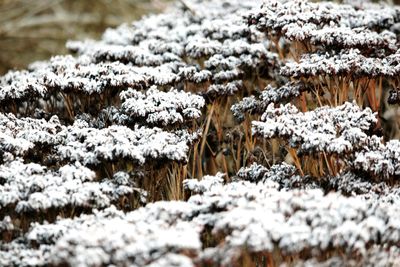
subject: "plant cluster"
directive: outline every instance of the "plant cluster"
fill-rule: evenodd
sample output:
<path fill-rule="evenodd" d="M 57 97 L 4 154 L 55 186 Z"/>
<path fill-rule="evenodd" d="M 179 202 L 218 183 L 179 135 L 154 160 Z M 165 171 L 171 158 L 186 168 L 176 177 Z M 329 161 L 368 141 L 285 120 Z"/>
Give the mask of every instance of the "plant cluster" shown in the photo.
<path fill-rule="evenodd" d="M 331 2 L 285 1 L 268 1 L 263 4 L 253 1 L 187 0 L 177 3 L 173 11 L 147 17 L 105 32 L 101 40 L 71 41 L 66 45 L 74 55 L 57 56 L 47 61 L 33 63 L 28 70 L 10 71 L 0 79 L 0 265 L 29 266 L 276 266 L 383 266 L 399 264 L 400 250 L 399 203 L 400 149 L 395 122 L 399 100 L 399 37 L 396 28 L 400 23 L 400 8 L 374 3 L 336 4 Z"/>
<path fill-rule="evenodd" d="M 297 189 L 288 185 L 279 189 L 279 184 L 272 181 L 280 178 L 285 181 L 290 167 L 276 165 L 264 175 L 262 182 L 237 181 L 224 185 L 222 175 L 204 177 L 201 182 L 196 179 L 185 181 L 185 187 L 193 193 L 187 202 L 158 202 L 128 213 L 118 210 L 113 206 L 107 209 L 72 219 L 60 219 L 52 224 L 34 224 L 24 237 L 27 243 L 23 250 L 43 257 L 34 259 L 41 264 L 94 266 L 111 264 L 120 265 L 128 264 L 156 266 L 185 265 L 194 266 L 242 263 L 279 264 L 297 258 L 299 266 L 309 257 L 322 258 L 323 262 L 340 261 L 358 266 L 353 260 L 374 264 L 373 257 L 380 258 L 381 264 L 393 264 L 399 255 L 397 245 L 400 230 L 397 224 L 399 212 L 398 207 L 399 201 L 398 190 L 388 187 L 380 193 L 372 190 L 348 197 L 336 192 L 325 195 L 321 187 Z M 3 246 L 6 263 L 17 263 L 27 261 L 26 257 L 18 258 L 21 247 L 14 241 Z"/>

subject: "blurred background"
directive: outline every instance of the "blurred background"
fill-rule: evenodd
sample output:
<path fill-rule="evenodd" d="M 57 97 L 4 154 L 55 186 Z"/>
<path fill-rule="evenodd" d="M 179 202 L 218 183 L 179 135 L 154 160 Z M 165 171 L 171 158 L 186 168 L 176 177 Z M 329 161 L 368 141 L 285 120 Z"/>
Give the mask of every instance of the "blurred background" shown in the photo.
<path fill-rule="evenodd" d="M 19 69 L 24 68 L 33 61 L 47 59 L 54 55 L 66 53 L 65 44 L 67 40 L 84 39 L 90 38 L 99 39 L 106 28 L 115 27 L 125 22 L 136 20 L 146 14 L 162 12 L 168 5 L 168 0 L 0 0 L 0 75 L 11 69 Z"/>

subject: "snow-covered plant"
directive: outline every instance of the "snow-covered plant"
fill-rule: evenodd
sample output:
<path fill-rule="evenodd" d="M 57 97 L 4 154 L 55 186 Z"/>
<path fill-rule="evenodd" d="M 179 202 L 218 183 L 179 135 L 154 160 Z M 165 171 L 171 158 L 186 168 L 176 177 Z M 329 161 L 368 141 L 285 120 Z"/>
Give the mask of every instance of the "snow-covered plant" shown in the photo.
<path fill-rule="evenodd" d="M 326 1 L 286 0 L 255 1 L 227 0 L 184 0 L 177 3 L 170 11 L 107 30 L 100 40 L 70 41 L 66 47 L 76 55 L 55 56 L 49 60 L 31 64 L 27 70 L 12 70 L 0 78 L 0 266 L 325 266 L 394 265 L 398 263 L 400 238 L 399 215 L 400 142 L 387 130 L 389 121 L 395 121 L 399 99 L 400 48 L 399 43 L 400 8 L 360 1 L 341 4 Z"/>
<path fill-rule="evenodd" d="M 256 163 L 254 163 L 248 167 L 241 168 L 237 174 L 236 179 L 239 180 L 245 180 L 257 183 L 261 181 L 264 182 L 272 181 L 278 183 L 280 187 L 285 190 L 289 190 L 297 188 L 305 189 L 316 188 L 327 190 L 329 189 L 323 187 L 322 184 L 323 179 L 319 179 L 319 181 L 313 177 L 309 176 L 303 176 L 299 175 L 297 170 L 295 166 L 284 163 L 271 166 L 269 169 L 263 166 Z"/>
<path fill-rule="evenodd" d="M 208 98 L 214 99 L 218 97 L 234 95 L 244 89 L 244 87 L 242 81 L 238 80 L 233 80 L 223 84 L 216 84 L 210 85 L 205 94 Z M 230 75 L 229 72 L 225 72 L 224 75 Z M 225 79 L 227 80 L 231 80 L 230 77 L 229 79 Z M 239 78 L 239 76 L 238 76 L 234 78 Z M 220 77 L 222 76 L 218 76 L 216 77 Z"/>
<path fill-rule="evenodd" d="M 204 177 L 203 176 L 201 180 L 193 179 L 188 179 L 183 181 L 183 185 L 185 189 L 189 191 L 197 194 L 199 193 L 203 193 L 209 191 L 213 186 L 217 186 L 223 182 L 224 181 L 223 176 L 224 178 L 224 174 L 220 173 L 218 173 L 214 176 L 209 175 Z"/>
<path fill-rule="evenodd" d="M 17 118 L 14 114 L 8 113 L 9 114 L 0 113 L 0 149 L 3 153 L 5 152 L 10 153 L 15 156 L 25 156 L 37 152 L 37 149 L 42 149 L 42 153 L 44 153 L 47 147 L 53 146 L 59 143 L 60 139 L 56 136 L 61 130 L 65 128 L 60 122 L 57 116 L 52 116 L 48 121 L 44 119 L 22 118 Z"/>
<path fill-rule="evenodd" d="M 367 175 L 365 175 L 366 171 L 364 171 L 364 176 L 358 169 L 354 169 L 354 172 L 348 171 L 334 176 L 314 177 L 309 175 L 301 176 L 295 166 L 284 163 L 274 165 L 268 168 L 256 163 L 254 163 L 248 167 L 241 168 L 235 177 L 235 181 L 246 180 L 256 183 L 261 181 L 265 182 L 272 181 L 278 183 L 281 190 L 308 189 L 319 189 L 327 193 L 334 191 L 339 192 L 346 196 L 365 195 L 371 194 L 382 195 L 389 193 L 394 190 L 386 180 L 380 181 L 375 181 Z"/>
<path fill-rule="evenodd" d="M 400 175 L 400 144 L 399 140 L 391 140 L 385 144 L 378 142 L 374 142 L 374 146 L 364 149 L 356 153 L 354 162 L 353 163 L 356 170 L 369 173 L 375 177 L 382 178 L 389 178 L 393 177 L 398 178 Z"/>
<path fill-rule="evenodd" d="M 172 89 L 168 92 L 160 92 L 156 87 L 152 87 L 144 93 L 130 89 L 127 90 L 121 93 L 121 98 L 122 102 L 121 107 L 122 112 L 128 115 L 132 121 L 137 121 L 144 120 L 146 125 L 160 125 L 164 126 L 173 125 L 181 125 L 201 117 L 201 110 L 205 103 L 202 97 L 185 92 Z"/>
<path fill-rule="evenodd" d="M 125 126 L 119 126 L 117 125 L 102 129 L 86 127 L 84 123 L 80 125 L 81 121 L 77 121 L 74 125 L 68 127 L 59 133 L 59 136 L 63 138 L 60 144 L 56 148 L 57 153 L 62 160 L 68 160 L 74 162 L 79 162 L 85 165 L 97 165 L 104 161 L 113 162 L 117 162 L 124 159 L 136 162 L 140 165 L 144 164 L 148 160 L 168 160 L 180 162 L 187 161 L 189 145 L 196 138 L 196 134 L 190 134 L 186 131 L 167 132 L 158 128 L 136 127 L 133 130 Z"/>
<path fill-rule="evenodd" d="M 318 53 L 305 54 L 300 58 L 299 62 L 288 62 L 285 66 L 281 68 L 281 74 L 285 76 L 297 78 L 303 77 L 307 78 L 320 76 L 324 77 L 337 76 L 348 77 L 350 76 L 355 79 L 367 77 L 371 79 L 381 77 L 386 77 L 390 78 L 397 75 L 399 71 L 399 56 L 397 52 L 385 57 L 365 57 L 359 49 L 348 49 L 339 51 Z"/>
<path fill-rule="evenodd" d="M 279 185 L 269 179 L 276 179 L 266 175 L 266 181 L 257 183 L 239 181 L 223 185 L 220 177 L 207 177 L 204 184 L 188 181 L 188 188 L 194 189 L 194 195 L 186 202 L 158 202 L 132 212 L 124 213 L 112 207 L 89 215 L 85 215 L 72 219 L 59 219 L 52 224 L 34 224 L 24 238 L 26 243 L 25 247 L 18 246 L 15 241 L 2 247 L 2 259 L 7 263 L 14 262 L 18 263 L 28 260 L 25 256 L 35 252 L 42 257 L 39 265 L 52 264 L 63 264 L 92 266 L 112 264 L 124 265 L 131 264 L 150 266 L 163 264 L 233 264 L 241 261 L 242 256 L 249 254 L 256 258 L 277 264 L 284 263 L 287 259 L 295 257 L 299 264 L 314 257 L 322 261 L 334 258 L 343 261 L 357 254 L 363 262 L 368 260 L 368 255 L 383 253 L 393 250 L 399 241 L 397 220 L 399 199 L 397 191 L 389 191 L 381 199 L 378 194 L 371 192 L 346 198 L 339 193 L 330 193 L 326 196 L 320 189 L 279 190 Z M 270 175 L 279 176 L 278 172 L 272 171 Z M 17 250 L 23 257 L 16 257 Z M 34 248 L 33 244 L 41 245 Z M 207 239 L 201 237 L 207 234 Z"/>
<path fill-rule="evenodd" d="M 248 22 L 255 25 L 260 30 L 272 34 L 284 35 L 293 29 L 297 29 L 299 35 L 309 30 L 308 27 L 315 27 L 315 29 L 327 27 L 342 29 L 344 28 L 353 29 L 357 29 L 364 28 L 377 31 L 386 29 L 389 30 L 389 28 L 400 21 L 400 15 L 399 8 L 383 5 L 370 3 L 357 7 L 349 5 L 337 4 L 329 2 L 320 2 L 316 3 L 305 0 L 285 1 L 274 0 L 263 4 L 261 8 L 250 13 L 247 17 Z M 304 26 L 302 30 L 300 26 Z"/>
<path fill-rule="evenodd" d="M 288 102 L 300 96 L 302 92 L 309 90 L 308 86 L 302 82 L 289 82 L 279 87 L 275 87 L 268 85 L 260 94 L 257 99 L 253 96 L 243 98 L 241 101 L 235 104 L 231 108 L 232 112 L 236 119 L 240 121 L 244 120 L 246 113 L 251 114 L 262 114 L 268 106 L 269 104 L 274 103 L 278 104 Z"/>
<path fill-rule="evenodd" d="M 253 121 L 253 134 L 269 139 L 276 138 L 281 139 L 286 141 L 289 149 L 297 149 L 295 157 L 299 155 L 309 155 L 313 157 L 318 157 L 323 156 L 332 174 L 335 173 L 333 164 L 340 164 L 339 161 L 344 160 L 349 156 L 353 156 L 355 152 L 359 151 L 369 144 L 369 139 L 368 132 L 372 130 L 377 120 L 375 115 L 369 108 L 362 110 L 354 103 L 347 102 L 343 105 L 333 108 L 325 106 L 305 113 L 301 112 L 291 104 L 283 105 L 275 108 L 274 104 L 270 104 L 262 116 L 260 121 Z M 326 155 L 336 157 L 335 163 Z M 297 167 L 301 168 L 299 162 L 297 162 Z"/>
<path fill-rule="evenodd" d="M 116 204 L 124 197 L 128 197 L 139 190 L 134 188 L 129 180 L 103 179 L 99 181 L 93 171 L 77 163 L 73 165 L 66 165 L 61 167 L 56 171 L 49 170 L 45 167 L 38 164 L 32 163 L 26 164 L 18 159 L 9 163 L 0 166 L 0 178 L 1 182 L 0 189 L 1 194 L 0 201 L 0 214 L 5 215 L 6 211 L 15 210 L 12 214 L 14 218 L 20 216 L 19 214 L 41 214 L 49 213 L 53 210 L 64 210 L 65 216 L 69 210 L 72 216 L 74 212 L 79 212 L 80 209 L 101 208 L 109 207 L 112 203 Z"/>
<path fill-rule="evenodd" d="M 34 76 L 33 76 L 27 71 L 11 71 L 5 75 L 0 78 L 0 100 L 3 105 L 7 101 L 14 99 L 22 99 L 34 96 L 44 96 L 47 92 L 46 87 L 38 83 Z"/>
<path fill-rule="evenodd" d="M 333 108 L 325 106 L 308 112 L 303 113 L 291 104 L 283 105 L 274 108 L 274 104 L 270 104 L 262 116 L 260 121 L 253 122 L 253 133 L 261 136 L 265 138 L 286 138 L 290 147 L 299 147 L 301 153 L 314 153 L 325 152 L 329 154 L 336 154 L 341 155 L 349 153 L 355 150 L 362 148 L 367 140 L 367 132 L 372 129 L 376 121 L 376 115 L 369 109 L 361 109 L 354 103 L 347 102 L 343 105 Z"/>
<path fill-rule="evenodd" d="M 376 112 L 382 112 L 381 101 L 384 97 L 385 83 L 382 79 L 394 80 L 398 71 L 398 63 L 397 59 L 398 43 L 397 36 L 394 30 L 400 19 L 400 9 L 382 4 L 374 4 L 370 3 L 357 5 L 322 2 L 315 3 L 307 0 L 298 0 L 294 1 L 269 1 L 260 8 L 250 12 L 246 17 L 250 25 L 254 25 L 274 42 L 281 58 L 285 58 L 286 63 L 280 72 L 283 76 L 306 80 L 314 86 L 313 92 L 320 106 L 327 104 L 332 105 L 340 105 L 347 101 L 356 100 L 360 106 L 364 101 Z M 307 95 L 303 95 L 302 103 L 304 112 L 304 105 L 307 101 Z M 314 96 L 308 93 L 308 99 Z"/>

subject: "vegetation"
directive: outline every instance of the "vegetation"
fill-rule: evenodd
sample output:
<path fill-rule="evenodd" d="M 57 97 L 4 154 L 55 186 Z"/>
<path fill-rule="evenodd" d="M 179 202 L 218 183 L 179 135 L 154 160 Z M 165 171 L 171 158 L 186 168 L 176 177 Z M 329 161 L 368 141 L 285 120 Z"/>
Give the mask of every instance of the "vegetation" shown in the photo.
<path fill-rule="evenodd" d="M 100 40 L 68 41 L 67 47 L 73 55 L 55 56 L 49 60 L 32 63 L 26 70 L 11 70 L 0 79 L 0 265 L 9 266 L 329 266 L 392 266 L 400 263 L 400 200 L 399 196 L 400 148 L 398 121 L 400 53 L 400 7 L 366 1 L 345 3 L 271 0 L 261 4 L 256 1 L 187 0 L 176 3 L 173 10 L 112 29 L 107 29 Z"/>

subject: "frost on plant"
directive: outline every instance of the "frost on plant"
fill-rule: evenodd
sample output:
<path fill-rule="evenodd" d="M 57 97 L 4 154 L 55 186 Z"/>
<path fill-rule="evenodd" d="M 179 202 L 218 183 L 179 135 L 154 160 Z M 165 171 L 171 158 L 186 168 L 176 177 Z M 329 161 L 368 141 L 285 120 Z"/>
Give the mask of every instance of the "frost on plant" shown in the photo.
<path fill-rule="evenodd" d="M 245 246 L 250 253 L 271 255 L 277 248 L 283 260 L 287 256 L 308 252 L 317 257 L 331 251 L 330 257 L 343 261 L 353 253 L 361 255 L 361 259 L 367 261 L 368 255 L 390 252 L 376 249 L 387 246 L 393 252 L 399 236 L 392 234 L 399 231 L 396 221 L 398 214 L 398 199 L 396 191 L 387 192 L 384 198 L 380 199 L 378 194 L 371 192 L 346 198 L 339 193 L 330 193 L 326 196 L 320 189 L 278 190 L 278 184 L 270 181 L 255 183 L 241 181 L 223 185 L 218 177 L 205 177 L 211 182 L 214 178 L 213 186 L 202 187 L 201 194 L 195 194 L 186 202 L 159 202 L 129 213 L 124 213 L 112 207 L 90 215 L 83 215 L 74 219 L 59 219 L 53 224 L 34 224 L 25 237 L 28 241 L 48 246 L 40 246 L 38 253 L 43 253 L 44 263 L 94 266 L 104 264 L 135 264 L 140 265 L 155 264 L 161 260 L 168 262 L 173 259 L 192 264 L 218 261 L 228 264 L 234 262 L 235 258 L 240 256 L 240 250 Z M 201 235 L 205 231 L 218 244 L 207 248 L 202 247 Z M 6 259 L 15 260 L 12 244 L 4 246 L 10 250 L 3 253 Z M 82 252 L 74 243 L 85 249 L 82 258 Z M 200 188 L 188 185 L 196 191 Z M 391 197 L 391 201 L 385 200 Z"/>
<path fill-rule="evenodd" d="M 184 92 L 180 92 L 173 89 L 166 93 L 157 90 L 156 87 L 152 87 L 143 94 L 140 92 L 129 89 L 120 94 L 123 101 L 121 105 L 122 112 L 126 113 L 132 120 L 138 120 L 143 119 L 147 125 L 160 125 L 164 126 L 185 123 L 183 122 L 198 119 L 201 115 L 201 110 L 204 105 L 204 99 L 199 96 Z"/>
<path fill-rule="evenodd" d="M 44 61 L 32 63 L 26 70 L 11 70 L 0 79 L 0 266 L 394 266 L 399 265 L 400 223 L 400 147 L 399 98 L 400 48 L 399 44 L 400 8 L 389 4 L 344 0 L 341 4 L 327 1 L 285 0 L 256 1 L 224 0 L 185 0 L 174 2 L 168 11 L 106 30 L 100 40 L 69 41 L 66 46 L 73 55 L 60 55 Z"/>
<path fill-rule="evenodd" d="M 263 89 L 257 99 L 253 96 L 243 98 L 239 103 L 234 104 L 231 108 L 232 112 L 236 119 L 240 121 L 244 120 L 245 114 L 262 114 L 270 103 L 282 103 L 287 102 L 296 98 L 300 96 L 302 92 L 309 90 L 308 86 L 302 82 L 290 82 L 276 88 L 270 85 Z"/>
<path fill-rule="evenodd" d="M 300 112 L 297 108 L 290 104 L 280 106 L 276 108 L 274 104 L 270 104 L 262 116 L 260 121 L 253 121 L 253 133 L 268 138 L 281 138 L 287 140 L 289 146 L 294 147 L 298 147 L 300 152 L 310 154 L 324 152 L 331 154 L 345 155 L 362 148 L 366 143 L 368 139 L 367 133 L 375 124 L 376 118 L 370 109 L 361 110 L 357 105 L 351 103 L 347 103 L 343 105 L 335 108 L 323 107 L 304 113 Z"/>

